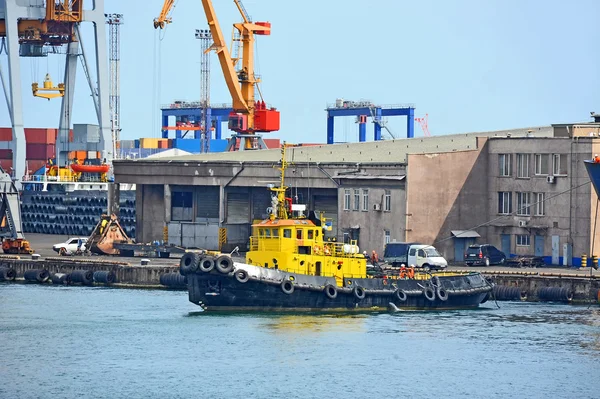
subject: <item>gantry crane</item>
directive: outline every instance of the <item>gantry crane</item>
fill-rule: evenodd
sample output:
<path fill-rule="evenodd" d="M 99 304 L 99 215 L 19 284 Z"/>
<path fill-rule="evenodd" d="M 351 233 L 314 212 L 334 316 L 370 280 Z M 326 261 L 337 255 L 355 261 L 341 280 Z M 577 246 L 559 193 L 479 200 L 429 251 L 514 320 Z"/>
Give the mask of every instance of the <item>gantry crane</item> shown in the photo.
<path fill-rule="evenodd" d="M 238 137 L 240 141 L 240 150 L 253 148 L 256 140 L 259 148 L 266 148 L 262 138 L 255 133 L 278 131 L 280 124 L 280 113 L 274 108 L 268 108 L 263 100 L 255 101 L 255 89 L 260 80 L 254 73 L 254 47 L 255 35 L 270 35 L 272 25 L 268 22 L 252 22 L 240 0 L 233 0 L 243 18 L 243 22 L 232 24 L 237 31 L 236 39 L 242 44 L 242 51 L 241 66 L 236 70 L 239 58 L 232 58 L 219 25 L 213 5 L 211 0 L 201 0 L 214 43 L 210 48 L 216 51 L 223 74 L 229 91 L 232 97 L 233 111 L 229 117 L 229 129 L 236 132 L 230 141 L 227 150 L 235 147 Z M 174 0 L 165 0 L 159 17 L 154 20 L 154 27 L 162 29 L 173 20 L 168 16 L 174 4 Z"/>
<path fill-rule="evenodd" d="M 104 0 L 93 0 L 88 10 L 83 7 L 84 0 L 0 0 L 0 36 L 3 42 L 6 38 L 9 76 L 7 83 L 0 71 L 10 116 L 13 132 L 12 148 L 15 177 L 19 179 L 26 174 L 25 134 L 23 121 L 20 67 L 19 57 L 47 57 L 49 49 L 66 46 L 66 57 L 64 83 L 55 87 L 47 75 L 42 88 L 36 83 L 32 84 L 32 91 L 35 96 L 49 99 L 61 96 L 62 101 L 58 135 L 56 145 L 57 159 L 60 153 L 67 153 L 74 93 L 77 60 L 81 56 L 84 69 L 92 94 L 100 131 L 99 149 L 106 160 L 111 161 L 113 155 L 110 149 L 111 137 L 108 109 L 108 75 L 106 65 L 106 48 L 104 10 Z M 94 24 L 97 87 L 90 76 L 82 44 L 80 53 L 81 38 L 79 24 L 86 21 Z"/>

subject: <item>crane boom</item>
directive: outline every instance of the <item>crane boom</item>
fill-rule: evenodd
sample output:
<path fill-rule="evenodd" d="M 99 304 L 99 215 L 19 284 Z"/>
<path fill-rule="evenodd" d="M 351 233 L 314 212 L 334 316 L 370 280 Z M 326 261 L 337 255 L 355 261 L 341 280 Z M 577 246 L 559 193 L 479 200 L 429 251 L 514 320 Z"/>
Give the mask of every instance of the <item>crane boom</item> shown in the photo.
<path fill-rule="evenodd" d="M 165 0 L 159 17 L 154 19 L 154 29 L 159 28 L 163 29 L 166 25 L 172 22 L 172 18 L 168 17 L 174 5 L 175 0 Z"/>
<path fill-rule="evenodd" d="M 232 102 L 234 111 L 247 113 L 251 113 L 250 106 L 242 94 L 242 89 L 238 83 L 238 75 L 234 67 L 234 65 L 215 13 L 211 0 L 201 0 L 214 43 L 212 47 L 216 52 L 218 56 L 219 62 L 225 78 L 226 84 L 232 97 Z"/>

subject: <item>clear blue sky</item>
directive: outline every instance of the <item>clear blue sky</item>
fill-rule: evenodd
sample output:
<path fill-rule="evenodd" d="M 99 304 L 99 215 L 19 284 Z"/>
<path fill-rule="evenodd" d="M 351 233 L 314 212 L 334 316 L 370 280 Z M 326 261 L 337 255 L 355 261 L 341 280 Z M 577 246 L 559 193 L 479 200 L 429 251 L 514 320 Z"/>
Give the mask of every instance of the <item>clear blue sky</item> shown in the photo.
<path fill-rule="evenodd" d="M 417 117 L 429 113 L 429 129 L 433 135 L 503 129 L 589 120 L 589 111 L 600 111 L 600 54 L 598 50 L 600 2 L 593 0 L 555 1 L 477 0 L 365 1 L 352 0 L 302 1 L 248 0 L 243 2 L 254 20 L 272 22 L 272 35 L 258 38 L 257 67 L 263 79 L 262 90 L 266 101 L 281 110 L 281 131 L 270 135 L 292 142 L 324 142 L 326 138 L 326 104 L 341 98 L 352 100 L 368 99 L 379 104 L 415 103 Z M 173 22 L 159 40 L 151 22 L 160 12 L 162 1 L 125 1 L 106 0 L 106 12 L 123 13 L 121 64 L 121 116 L 122 138 L 159 137 L 160 113 L 158 106 L 176 99 L 195 100 L 199 98 L 200 76 L 199 41 L 194 38 L 195 29 L 208 26 L 199 0 L 179 0 L 172 14 Z M 58 127 L 59 100 L 48 101 L 31 97 L 31 84 L 34 77 L 41 82 L 47 69 L 57 84 L 62 78 L 63 60 L 54 55 L 48 60 L 21 59 L 25 122 L 27 127 Z M 73 122 L 78 123 L 96 123 L 88 88 L 83 73 L 79 67 Z M 215 103 L 231 102 L 216 57 L 212 54 L 211 101 Z M 232 24 L 240 19 L 233 1 L 213 0 L 225 36 L 230 37 Z M 336 141 L 357 141 L 357 126 L 351 118 L 336 119 Z M 405 135 L 405 117 L 396 117 L 388 122 L 395 135 Z M 0 125 L 10 126 L 6 103 L 0 99 Z M 153 66 L 158 64 L 158 48 L 160 48 L 160 80 L 153 77 Z M 91 54 L 92 38 L 86 28 L 85 44 Z M 372 140 L 372 127 L 369 123 L 368 137 Z M 6 73 L 5 55 L 0 58 Z M 423 134 L 416 124 L 416 136 Z"/>

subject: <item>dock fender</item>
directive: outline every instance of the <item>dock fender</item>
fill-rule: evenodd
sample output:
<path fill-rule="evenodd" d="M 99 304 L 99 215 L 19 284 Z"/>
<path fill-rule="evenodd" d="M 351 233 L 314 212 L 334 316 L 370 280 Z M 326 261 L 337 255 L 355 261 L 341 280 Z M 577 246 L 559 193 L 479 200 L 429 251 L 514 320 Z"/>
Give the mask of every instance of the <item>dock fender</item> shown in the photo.
<path fill-rule="evenodd" d="M 215 261 L 213 257 L 209 256 L 206 256 L 200 260 L 199 265 L 199 269 L 201 272 L 208 273 L 214 269 L 215 267 Z"/>
<path fill-rule="evenodd" d="M 425 287 L 423 292 L 426 298 L 430 301 L 434 301 L 436 297 L 436 294 L 432 287 Z"/>
<path fill-rule="evenodd" d="M 222 255 L 217 258 L 215 262 L 217 270 L 222 273 L 225 274 L 230 273 L 233 269 L 234 266 L 233 261 L 231 257 L 227 255 Z"/>
<path fill-rule="evenodd" d="M 185 252 L 181 258 L 180 263 L 180 275 L 186 275 L 195 272 L 198 268 L 198 257 L 196 253 L 190 252 Z"/>
<path fill-rule="evenodd" d="M 447 301 L 449 295 L 447 290 L 440 286 L 438 286 L 436 290 L 437 295 L 440 300 L 443 301 Z"/>
<path fill-rule="evenodd" d="M 408 296 L 405 291 L 401 289 L 397 289 L 394 293 L 395 297 L 401 302 L 406 302 L 408 298 Z"/>
<path fill-rule="evenodd" d="M 242 269 L 238 270 L 234 273 L 236 280 L 241 283 L 247 283 L 245 282 L 249 281 L 249 275 L 247 271 Z"/>
<path fill-rule="evenodd" d="M 359 300 L 360 300 L 364 299 L 366 295 L 365 290 L 365 289 L 359 286 L 355 286 L 353 289 L 353 293 L 355 297 Z"/>
<path fill-rule="evenodd" d="M 330 284 L 328 284 L 324 287 L 324 291 L 327 297 L 331 299 L 335 299 L 337 296 L 337 288 L 334 286 Z"/>
<path fill-rule="evenodd" d="M 284 279 L 280 285 L 281 288 L 284 293 L 289 295 L 293 293 L 294 291 L 294 286 L 291 280 L 287 279 Z"/>

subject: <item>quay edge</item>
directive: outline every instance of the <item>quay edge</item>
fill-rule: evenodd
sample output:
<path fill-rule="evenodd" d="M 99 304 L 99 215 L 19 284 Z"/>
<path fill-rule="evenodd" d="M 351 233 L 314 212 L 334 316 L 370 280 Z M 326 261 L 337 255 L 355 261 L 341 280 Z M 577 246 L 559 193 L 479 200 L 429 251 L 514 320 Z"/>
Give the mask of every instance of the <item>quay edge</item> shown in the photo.
<path fill-rule="evenodd" d="M 75 270 L 90 270 L 91 272 L 109 270 L 116 274 L 116 281 L 112 286 L 119 288 L 152 289 L 166 289 L 160 283 L 160 276 L 167 273 L 180 273 L 178 264 L 154 266 L 149 265 L 143 266 L 133 265 L 108 259 L 88 259 L 90 260 L 50 258 L 38 260 L 28 259 L 17 259 L 13 256 L 0 256 L 0 267 L 9 267 L 15 270 L 18 278 L 22 279 L 26 270 L 45 269 L 51 274 L 58 273 L 69 273 Z M 572 303 L 588 304 L 593 303 L 600 303 L 600 277 L 573 273 L 566 270 L 559 272 L 546 272 L 541 269 L 520 269 L 515 271 L 497 270 L 481 271 L 484 277 L 498 286 L 520 287 L 522 291 L 526 293 L 527 301 L 538 301 L 537 293 L 540 288 L 547 287 L 557 287 L 569 289 L 573 294 Z M 457 270 L 452 271 L 471 271 L 470 270 Z"/>

